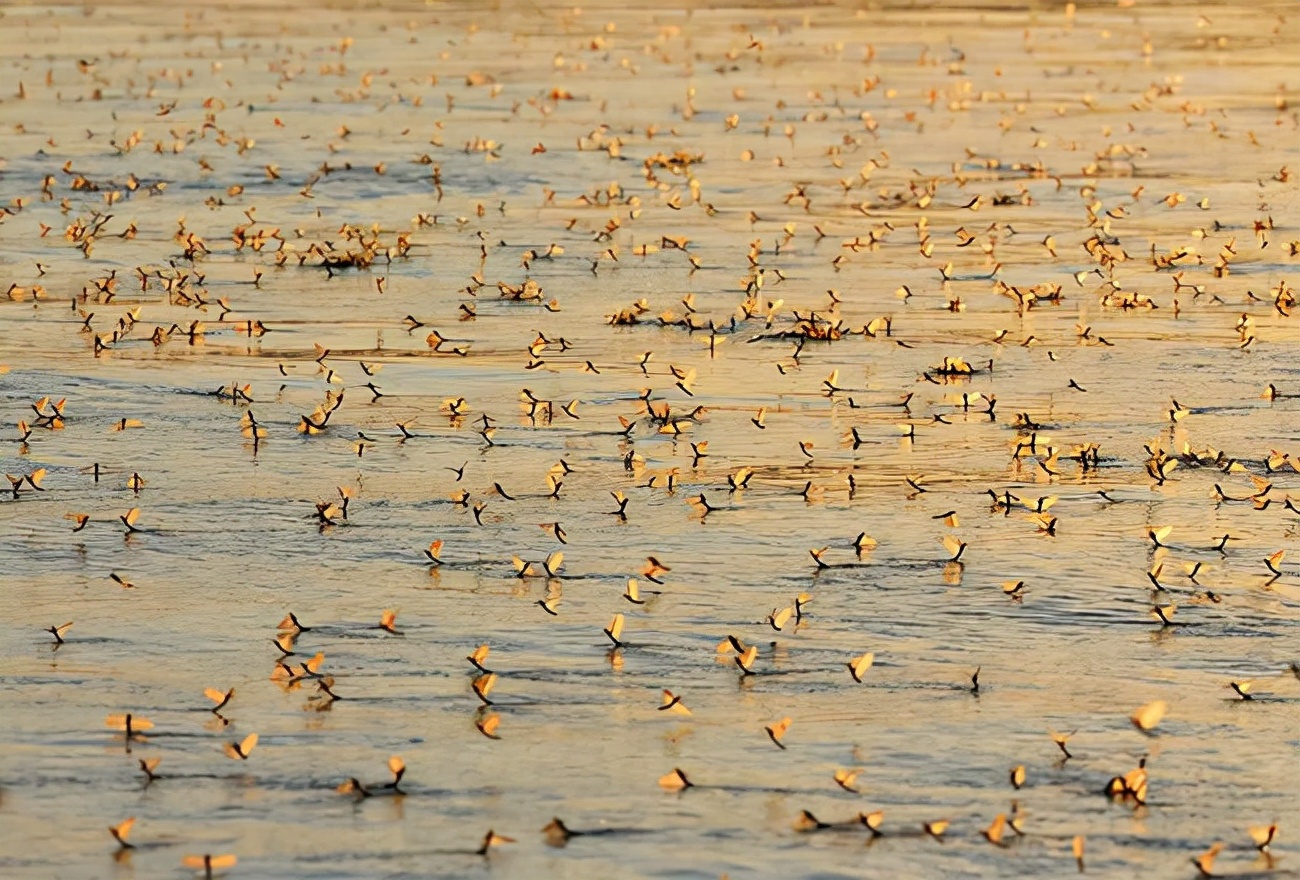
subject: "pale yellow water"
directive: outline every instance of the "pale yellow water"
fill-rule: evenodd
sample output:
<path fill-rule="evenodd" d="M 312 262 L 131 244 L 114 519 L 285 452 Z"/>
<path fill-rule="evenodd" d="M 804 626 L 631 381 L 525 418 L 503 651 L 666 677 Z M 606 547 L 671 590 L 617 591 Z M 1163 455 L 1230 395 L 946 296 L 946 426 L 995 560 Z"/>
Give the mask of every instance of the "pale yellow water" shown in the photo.
<path fill-rule="evenodd" d="M 0 501 L 0 874 L 7 878 L 175 877 L 184 854 L 236 853 L 232 877 L 809 877 L 1070 876 L 1072 837 L 1085 836 L 1087 873 L 1106 877 L 1194 877 L 1189 859 L 1222 840 L 1216 873 L 1295 875 L 1300 809 L 1298 521 L 1299 473 L 1270 450 L 1300 458 L 1300 333 L 1284 302 L 1297 270 L 1297 21 L 1293 4 L 1137 4 L 1009 9 L 999 5 L 634 8 L 517 4 L 9 4 L 0 9 L 0 196 L 11 209 L 0 230 L 0 358 L 0 464 L 16 478 L 44 467 L 44 480 Z M 339 700 L 326 708 L 313 682 L 273 683 L 275 625 L 290 609 L 307 625 L 290 664 L 322 651 Z M 1159 308 L 1116 308 L 1084 242 L 1096 234 L 1127 256 L 1108 277 Z M 500 740 L 484 738 L 467 653 L 487 642 Z M 1238 467 L 1183 464 L 1157 485 L 1145 464 L 1157 441 L 1168 454 L 1221 449 Z M 356 250 L 345 223 L 381 239 L 373 266 L 326 272 L 318 249 Z M 405 759 L 404 795 L 357 799 L 333 790 L 349 776 L 379 786 L 390 754 Z M 1148 804 L 1113 802 L 1101 790 L 1147 756 Z M 812 311 L 856 332 L 833 343 L 779 339 Z M 987 492 L 1054 498 L 1055 536 L 1041 532 L 1028 507 L 995 508 Z M 883 808 L 883 830 L 795 831 L 800 809 L 832 823 Z M 66 398 L 63 429 L 15 430 L 41 397 Z M 705 407 L 678 435 L 658 432 L 637 397 L 645 389 L 679 418 Z M 751 678 L 714 647 L 729 633 L 761 647 Z M 149 739 L 126 746 L 104 717 L 129 711 L 153 721 Z M 1060 285 L 1060 298 L 1019 314 L 1007 286 Z M 345 396 L 322 435 L 295 431 L 330 389 Z M 563 549 L 561 576 L 516 578 L 511 555 L 533 562 Z M 1127 716 L 1153 699 L 1170 705 L 1153 737 L 1135 731 Z M 708 333 L 659 324 L 688 294 Z M 1014 456 L 1017 412 L 1039 424 L 1037 455 Z M 591 835 L 550 847 L 539 830 L 555 815 Z M 979 831 L 1017 811 L 1024 831 L 994 848 Z M 131 816 L 137 849 L 117 859 L 106 827 Z M 763 619 L 810 593 L 803 620 L 775 632 Z M 352 489 L 347 520 L 321 527 L 315 509 Z M 1256 853 L 1247 826 L 1280 824 L 1271 858 Z M 557 310 L 500 295 L 531 278 Z M 261 740 L 247 762 L 228 760 L 221 747 L 256 731 Z M 620 598 L 629 575 L 662 593 L 640 607 Z M 235 247 L 235 228 L 280 232 L 258 251 Z M 932 376 L 946 356 L 982 368 L 967 379 Z M 152 332 L 199 320 L 207 332 L 151 343 Z M 697 786 L 674 795 L 655 783 L 676 766 Z M 613 652 L 601 629 L 622 611 L 626 648 Z M 646 160 L 679 151 L 694 164 L 646 173 Z M 638 575 L 649 555 L 671 567 L 660 587 Z M 664 687 L 681 696 L 690 718 L 657 711 Z M 607 321 L 642 298 L 649 310 L 634 327 Z M 1101 444 L 1096 470 L 1067 459 L 1083 443 Z M 553 499 L 545 475 L 561 458 L 573 469 Z M 236 688 L 220 722 L 202 692 Z M 867 650 L 876 660 L 860 685 L 844 665 Z M 249 408 L 268 435 L 255 446 L 239 432 Z M 755 264 L 764 270 L 748 319 L 740 309 Z M 554 407 L 534 420 L 520 401 L 523 388 Z M 157 756 L 162 777 L 146 787 L 135 761 Z M 945 534 L 968 542 L 959 565 L 946 565 Z M 861 768 L 856 794 L 835 786 L 838 768 Z M 473 855 L 489 828 L 516 841 Z M 1076 731 L 1065 762 L 1047 731 Z M 376 628 L 384 609 L 399 609 L 397 637 Z M 792 718 L 780 751 L 762 728 Z M 1153 602 L 1179 606 L 1171 628 L 1152 615 Z M 753 468 L 747 490 L 728 492 L 727 475 Z M 140 531 L 127 537 L 117 518 L 135 506 Z M 1153 548 L 1147 530 L 1169 525 L 1168 549 Z M 251 405 L 213 394 L 246 383 Z M 698 371 L 688 398 L 670 369 Z M 851 543 L 864 530 L 879 546 L 859 557 Z M 855 333 L 888 315 L 892 336 Z M 104 223 L 84 252 L 75 229 Z M 448 499 L 464 488 L 483 520 Z M 943 844 L 920 827 L 951 819 Z M 489 446 L 478 433 L 483 413 L 498 426 Z M 63 646 L 42 630 L 72 620 Z M 442 539 L 440 569 L 421 551 Z M 556 617 L 536 605 L 562 592 Z M 1228 685 L 1253 680 L 1250 703 Z M 559 520 L 569 544 L 539 527 Z M 1023 579 L 1021 602 L 1000 586 Z"/>

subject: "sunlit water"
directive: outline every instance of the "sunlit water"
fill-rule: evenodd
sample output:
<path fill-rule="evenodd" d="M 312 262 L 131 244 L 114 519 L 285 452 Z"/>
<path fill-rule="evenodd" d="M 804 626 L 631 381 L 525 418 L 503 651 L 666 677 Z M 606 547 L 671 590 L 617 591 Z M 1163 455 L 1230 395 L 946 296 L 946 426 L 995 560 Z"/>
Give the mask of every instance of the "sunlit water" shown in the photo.
<path fill-rule="evenodd" d="M 1284 302 L 1297 262 L 1295 23 L 1291 4 L 1082 6 L 1013 13 L 996 8 L 626 9 L 384 3 L 384 9 L 8 5 L 2 15 L 0 280 L 11 293 L 0 309 L 0 461 L 8 474 L 48 473 L 0 503 L 0 872 L 6 877 L 172 877 L 186 853 L 236 853 L 232 876 L 805 877 L 1067 876 L 1077 870 L 1070 841 L 1083 834 L 1091 875 L 1192 877 L 1190 858 L 1223 840 L 1216 872 L 1295 874 L 1298 647 L 1297 471 L 1270 451 L 1300 456 L 1300 336 Z M 273 682 L 275 624 L 291 609 L 306 626 L 291 665 L 322 651 L 339 701 L 321 700 L 314 681 Z M 381 239 L 373 266 L 327 272 L 318 249 L 359 250 L 345 223 Z M 390 754 L 405 759 L 404 795 L 359 799 L 333 790 L 350 776 L 379 787 Z M 1158 484 L 1146 464 L 1157 443 L 1170 455 L 1219 449 L 1238 466 L 1182 464 Z M 1108 799 L 1102 788 L 1148 756 L 1148 804 Z M 883 808 L 883 830 L 796 831 L 800 809 L 832 823 Z M 486 641 L 498 681 L 484 712 L 465 655 Z M 855 332 L 795 349 L 794 311 Z M 750 678 L 714 649 L 728 633 L 761 647 Z M 128 749 L 103 719 L 129 710 L 156 725 Z M 1060 285 L 1060 298 L 1019 312 L 1007 286 Z M 345 396 L 321 435 L 296 432 L 329 390 Z M 1127 716 L 1157 698 L 1171 708 L 1153 737 L 1135 731 Z M 980 834 L 998 813 L 1019 814 L 1023 833 L 992 847 Z M 1099 275 L 1085 243 L 1095 234 L 1129 258 Z M 539 831 L 555 814 L 588 835 L 551 847 Z M 775 632 L 763 619 L 808 592 L 803 619 Z M 62 430 L 38 426 L 33 401 L 66 399 Z M 130 816 L 137 849 L 117 858 L 106 827 Z M 675 435 L 646 418 L 641 391 L 682 420 Z M 1247 826 L 1280 824 L 1271 859 L 1255 852 Z M 1016 458 L 1018 412 L 1040 425 L 1036 446 Z M 352 490 L 347 518 L 322 526 L 314 511 Z M 261 248 L 235 248 L 235 228 L 281 231 Z M 629 575 L 662 593 L 637 606 L 620 598 Z M 682 150 L 694 164 L 645 172 L 647 158 Z M 981 368 L 969 379 L 934 375 L 946 356 Z M 674 795 L 655 783 L 676 766 L 697 786 Z M 223 744 L 260 734 L 248 762 L 227 759 Z M 681 695 L 691 717 L 658 712 L 662 688 Z M 531 278 L 545 291 L 539 303 L 501 296 Z M 877 659 L 859 685 L 845 663 L 867 650 Z M 633 327 L 608 322 L 641 298 L 649 309 Z M 639 575 L 649 555 L 672 568 L 657 586 Z M 572 470 L 554 499 L 545 475 L 562 458 Z M 255 445 L 239 431 L 249 408 L 268 435 Z M 836 787 L 838 768 L 861 768 L 857 794 Z M 1054 536 L 1029 509 L 1053 495 Z M 1068 458 L 1085 443 L 1100 444 L 1095 469 Z M 237 690 L 217 719 L 206 687 Z M 158 757 L 161 778 L 146 786 L 136 759 Z M 516 840 L 475 856 L 488 828 Z M 1179 606 L 1171 628 L 1152 615 L 1153 600 Z M 383 609 L 400 609 L 396 636 L 376 628 Z M 1113 297 L 1137 294 L 1159 308 L 1119 309 Z M 762 728 L 792 718 L 780 751 Z M 1076 731 L 1065 761 L 1047 731 Z M 65 229 L 103 224 L 89 248 Z M 601 632 L 625 613 L 622 650 Z M 521 388 L 553 406 L 530 419 Z M 765 271 L 744 319 L 752 263 Z M 554 550 L 566 554 L 556 579 L 540 570 Z M 688 398 L 670 369 L 698 371 Z M 726 478 L 745 466 L 755 474 L 735 493 Z M 251 404 L 214 393 L 247 384 Z M 63 646 L 42 630 L 72 620 Z M 857 332 L 888 315 L 892 335 Z M 950 565 L 946 534 L 969 544 Z M 951 819 L 942 844 L 921 828 Z M 543 576 L 516 578 L 512 554 Z M 475 727 L 495 713 L 499 741 Z M 987 490 L 1027 502 L 997 508 Z M 1158 551 L 1147 531 L 1174 526 Z M 1228 684 L 1253 679 L 1250 703 Z M 440 568 L 422 552 L 443 540 Z M 136 534 L 117 519 L 136 506 Z"/>

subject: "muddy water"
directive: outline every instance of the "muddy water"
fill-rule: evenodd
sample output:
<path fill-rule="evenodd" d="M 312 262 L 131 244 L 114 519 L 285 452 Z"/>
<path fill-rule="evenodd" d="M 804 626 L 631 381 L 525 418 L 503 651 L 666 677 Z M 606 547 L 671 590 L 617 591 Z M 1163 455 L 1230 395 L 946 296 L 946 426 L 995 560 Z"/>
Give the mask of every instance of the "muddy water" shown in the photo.
<path fill-rule="evenodd" d="M 170 877 L 189 853 L 237 854 L 232 876 L 1064 876 L 1077 870 L 1071 840 L 1082 834 L 1090 874 L 1184 878 L 1190 858 L 1223 841 L 1215 871 L 1293 873 L 1298 737 L 1296 512 L 1300 373 L 1287 297 L 1296 265 L 1294 42 L 1290 4 L 1049 8 L 659 8 L 389 4 L 376 8 L 8 5 L 3 12 L 0 266 L 9 296 L 0 306 L 0 461 L 13 477 L 46 471 L 1 502 L 0 867 L 6 877 Z M 310 676 L 276 681 L 276 623 L 290 610 L 305 624 L 290 669 L 323 651 L 336 702 Z M 484 642 L 499 680 L 482 710 L 465 655 Z M 797 830 L 801 809 L 831 824 L 883 809 L 882 829 Z M 1146 803 L 1101 793 L 1146 757 Z M 154 722 L 146 738 L 126 744 L 104 717 L 129 711 Z M 715 647 L 729 634 L 760 648 L 750 677 Z M 1134 730 L 1129 713 L 1157 699 L 1170 709 L 1152 736 Z M 343 394 L 322 433 L 300 434 L 303 415 Z M 553 846 L 538 831 L 555 815 L 587 834 Z M 131 816 L 134 850 L 118 855 L 105 827 Z M 1246 828 L 1279 822 L 1271 857 L 1257 853 Z M 778 632 L 764 620 L 804 592 L 812 599 Z M 1000 812 L 1019 819 L 997 848 L 980 835 Z M 383 788 L 393 754 L 407 764 L 400 797 Z M 655 784 L 676 766 L 696 785 L 677 794 Z M 228 759 L 224 744 L 260 735 L 247 762 Z M 658 711 L 663 688 L 680 695 L 690 717 Z M 869 650 L 876 663 L 857 684 L 844 665 Z M 945 357 L 979 368 L 969 377 L 938 374 Z M 350 776 L 376 792 L 367 799 L 334 791 Z M 640 573 L 650 555 L 671 568 L 653 584 Z M 836 769 L 861 769 L 854 793 L 836 786 Z M 628 576 L 639 578 L 646 605 L 621 599 Z M 516 841 L 474 854 L 489 828 Z M 1153 480 L 1152 449 L 1180 464 Z M 204 688 L 235 692 L 217 717 Z M 146 785 L 136 760 L 155 758 L 160 778 Z M 782 751 L 763 729 L 788 716 Z M 623 612 L 622 649 L 601 633 Z M 399 609 L 395 635 L 377 628 L 384 609 Z M 1047 731 L 1073 732 L 1066 761 Z M 316 510 L 349 490 L 348 513 Z M 563 567 L 548 578 L 541 560 L 560 549 Z M 240 436 L 249 410 L 266 437 Z M 636 324 L 609 323 L 643 299 Z M 63 646 L 41 630 L 71 621 Z M 950 819 L 942 844 L 921 828 Z M 531 279 L 541 299 L 511 299 Z M 968 545 L 955 564 L 945 535 Z M 546 476 L 563 459 L 557 497 Z M 497 716 L 495 741 L 475 726 Z"/>

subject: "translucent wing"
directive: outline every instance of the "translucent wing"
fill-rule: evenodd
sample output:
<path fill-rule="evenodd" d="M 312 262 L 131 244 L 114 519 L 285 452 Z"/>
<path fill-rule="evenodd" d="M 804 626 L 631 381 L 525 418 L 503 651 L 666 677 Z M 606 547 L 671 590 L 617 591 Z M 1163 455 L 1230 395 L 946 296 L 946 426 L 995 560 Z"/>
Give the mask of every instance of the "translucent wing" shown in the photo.
<path fill-rule="evenodd" d="M 758 651 L 757 646 L 750 646 L 737 658 L 737 662 L 745 671 L 749 671 L 757 657 Z"/>
<path fill-rule="evenodd" d="M 498 676 L 494 673 L 488 673 L 475 679 L 472 686 L 477 695 L 485 701 L 495 684 Z"/>
<path fill-rule="evenodd" d="M 1168 711 L 1168 704 L 1162 700 L 1156 700 L 1140 707 L 1133 713 L 1130 720 L 1139 729 L 1145 732 L 1152 730 L 1158 725 Z"/>
<path fill-rule="evenodd" d="M 684 775 L 680 769 L 674 768 L 671 772 L 659 778 L 658 783 L 659 786 L 669 791 L 679 791 L 687 787 L 689 784 Z"/>
<path fill-rule="evenodd" d="M 870 669 L 874 662 L 874 653 L 869 652 L 855 657 L 850 661 L 850 666 L 853 676 L 856 680 L 861 681 L 866 672 Z"/>
<path fill-rule="evenodd" d="M 787 607 L 773 612 L 770 618 L 770 623 L 776 630 L 781 630 L 794 614 L 794 607 Z"/>
<path fill-rule="evenodd" d="M 132 828 L 136 821 L 135 817 L 129 817 L 117 825 L 110 827 L 110 831 L 117 840 L 124 842 L 128 838 Z"/>
<path fill-rule="evenodd" d="M 1000 843 L 1006 827 L 1006 817 L 1004 813 L 999 813 L 988 828 L 984 832 L 987 839 L 994 844 Z"/>
<path fill-rule="evenodd" d="M 1247 829 L 1248 833 L 1258 849 L 1262 850 L 1268 847 L 1276 835 L 1278 828 L 1276 823 L 1265 826 L 1252 826 Z"/>
<path fill-rule="evenodd" d="M 681 701 L 680 697 L 668 690 L 664 690 L 660 710 L 665 710 L 677 715 L 686 716 L 690 716 L 692 713 Z"/>

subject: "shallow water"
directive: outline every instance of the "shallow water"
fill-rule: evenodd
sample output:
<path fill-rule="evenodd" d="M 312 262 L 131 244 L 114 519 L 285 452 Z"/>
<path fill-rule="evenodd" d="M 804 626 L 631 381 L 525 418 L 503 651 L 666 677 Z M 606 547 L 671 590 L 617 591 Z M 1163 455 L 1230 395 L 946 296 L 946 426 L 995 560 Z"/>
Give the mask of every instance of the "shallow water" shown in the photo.
<path fill-rule="evenodd" d="M 1011 12 L 988 6 L 656 9 L 401 3 L 265 8 L 237 3 L 206 7 L 7 5 L 2 14 L 0 194 L 12 209 L 0 225 L 0 350 L 3 471 L 47 474 L 0 502 L 0 564 L 7 573 L 0 650 L 0 868 L 5 877 L 170 877 L 186 853 L 237 853 L 233 876 L 823 877 L 1064 876 L 1076 871 L 1070 840 L 1083 834 L 1089 874 L 1185 878 L 1190 858 L 1223 840 L 1216 873 L 1296 872 L 1299 598 L 1295 467 L 1269 452 L 1300 454 L 1296 319 L 1273 305 L 1294 279 L 1296 102 L 1291 4 L 1099 6 Z M 323 652 L 339 701 L 321 700 L 314 681 L 273 682 L 275 624 L 291 609 L 306 625 L 290 664 Z M 344 223 L 383 241 L 373 266 L 327 272 L 314 246 L 345 251 Z M 487 642 L 500 740 L 485 739 L 466 654 Z M 854 329 L 888 315 L 892 333 L 794 344 L 794 311 Z M 333 790 L 351 775 L 377 786 L 393 753 L 405 759 L 404 795 L 356 799 Z M 1156 442 L 1170 455 L 1221 449 L 1236 467 L 1185 462 L 1158 484 L 1145 464 Z M 856 829 L 796 832 L 801 809 L 832 823 L 883 808 L 883 838 Z M 1108 799 L 1102 787 L 1147 756 L 1147 804 Z M 63 428 L 13 429 L 43 396 L 65 401 Z M 1062 298 L 1019 312 L 1005 285 L 1060 284 Z M 714 648 L 729 633 L 761 648 L 751 677 Z M 980 835 L 998 813 L 1020 812 L 1024 833 L 995 848 Z M 129 710 L 156 726 L 128 747 L 103 719 Z M 560 577 L 516 577 L 510 556 L 540 564 L 555 549 L 565 552 Z M 1157 698 L 1171 709 L 1153 736 L 1134 731 L 1128 714 Z M 330 391 L 345 397 L 320 435 L 295 430 Z M 637 397 L 648 387 L 654 403 L 694 419 L 662 434 Z M 1085 242 L 1097 233 L 1129 257 L 1099 275 Z M 537 831 L 555 815 L 589 834 L 555 848 Z M 115 859 L 106 827 L 130 816 L 137 848 Z M 775 632 L 763 619 L 811 593 L 802 621 Z M 1018 412 L 1041 424 L 1033 454 L 1015 457 Z M 558 311 L 500 295 L 532 278 Z M 1280 824 L 1271 857 L 1256 853 L 1247 826 Z M 346 520 L 320 524 L 315 509 L 352 489 Z M 221 747 L 256 731 L 261 741 L 246 763 L 228 760 Z M 235 228 L 282 232 L 259 251 L 236 247 Z M 698 153 L 689 169 L 644 171 L 650 156 Z M 86 253 L 63 230 L 110 216 Z M 659 322 L 691 294 L 699 330 Z M 638 607 L 620 598 L 628 576 L 662 592 Z M 1114 289 L 1149 297 L 1159 308 L 1122 309 L 1104 300 Z M 207 711 L 205 687 L 237 690 L 220 718 Z M 1055 535 L 1030 517 L 1037 499 L 1054 496 Z M 982 368 L 970 378 L 934 375 L 945 356 Z M 655 781 L 677 766 L 697 785 L 674 795 Z M 681 695 L 691 717 L 658 712 L 662 688 Z M 649 309 L 633 327 L 607 321 L 643 297 Z M 867 650 L 876 662 L 859 685 L 844 664 Z M 657 586 L 638 574 L 650 555 L 672 568 Z M 600 632 L 619 611 L 627 617 L 620 651 Z M 546 471 L 562 459 L 573 469 L 552 499 Z M 764 276 L 748 319 L 740 309 L 756 264 Z M 861 768 L 857 794 L 836 787 L 836 768 Z M 1095 469 L 1067 459 L 1083 443 L 1100 444 Z M 248 409 L 268 435 L 255 444 L 239 433 Z M 146 786 L 135 760 L 157 757 L 162 778 Z M 516 841 L 473 854 L 489 828 Z M 1046 731 L 1076 731 L 1065 761 Z M 383 609 L 400 609 L 396 636 L 376 628 Z M 1179 606 L 1171 628 L 1154 617 L 1152 601 Z M 780 751 L 762 728 L 792 718 Z M 521 388 L 554 406 L 530 419 Z M 1196 250 L 1158 269 L 1151 251 Z M 698 371 L 689 398 L 669 368 Z M 180 224 L 207 246 L 187 258 Z M 743 466 L 755 473 L 741 492 L 726 483 Z M 920 828 L 950 818 L 942 844 Z M 944 535 L 969 544 L 951 565 Z M 63 646 L 41 629 L 71 621 Z M 449 499 L 464 488 L 482 517 Z M 986 491 L 1027 502 L 999 509 Z M 252 403 L 214 393 L 235 383 Z M 1252 702 L 1228 685 L 1253 679 Z M 1159 549 L 1147 531 L 1175 526 Z M 556 617 L 536 603 L 562 593 Z M 1264 558 L 1287 549 L 1275 578 Z M 442 539 L 441 567 L 422 552 Z M 117 520 L 136 506 L 135 534 Z"/>

